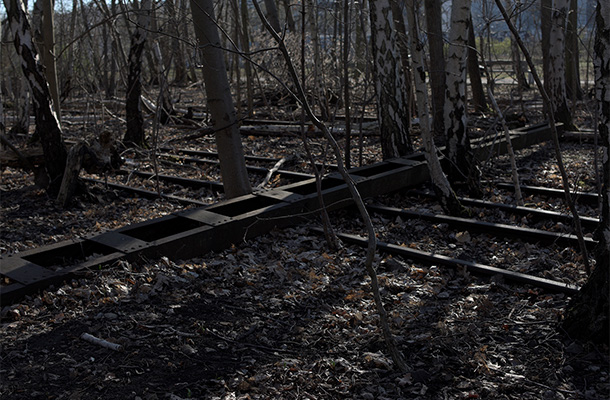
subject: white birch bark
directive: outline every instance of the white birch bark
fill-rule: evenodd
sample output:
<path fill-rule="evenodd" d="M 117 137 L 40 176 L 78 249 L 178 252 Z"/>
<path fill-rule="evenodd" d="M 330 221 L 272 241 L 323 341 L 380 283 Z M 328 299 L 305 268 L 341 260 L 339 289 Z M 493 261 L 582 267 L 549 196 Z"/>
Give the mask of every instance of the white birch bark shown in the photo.
<path fill-rule="evenodd" d="M 436 147 L 434 143 L 433 134 L 430 129 L 430 120 L 429 115 L 430 111 L 428 101 L 428 91 L 425 80 L 425 67 L 424 60 L 423 45 L 419 39 L 418 31 L 418 27 L 415 14 L 413 0 L 406 0 L 406 7 L 410 36 L 409 44 L 411 53 L 411 59 L 415 84 L 417 107 L 419 118 L 419 122 L 423 144 L 425 149 L 425 156 L 431 180 L 444 210 L 451 215 L 457 215 L 461 213 L 462 207 L 445 174 L 442 169 L 437 153 Z"/>
<path fill-rule="evenodd" d="M 450 177 L 454 180 L 466 179 L 470 184 L 471 189 L 475 189 L 478 178 L 477 170 L 472 157 L 467 129 L 466 88 L 466 61 L 471 2 L 470 0 L 454 0 L 451 15 L 451 26 L 449 36 L 448 56 L 446 66 L 446 95 L 444 109 L 444 125 L 447 137 L 448 156 L 451 164 L 450 169 Z"/>
<path fill-rule="evenodd" d="M 378 109 L 378 118 L 380 123 L 382 151 L 384 159 L 405 155 L 412 151 L 412 146 L 409 135 L 409 120 L 408 103 L 406 98 L 407 88 L 398 47 L 398 36 L 394 24 L 390 0 L 369 0 L 371 25 L 374 73 L 375 77 Z"/>
<path fill-rule="evenodd" d="M 37 132 L 39 134 L 45 158 L 45 168 L 49 177 L 49 185 L 47 189 L 53 196 L 59 189 L 63 175 L 66 161 L 67 153 L 58 119 L 51 106 L 51 97 L 47 81 L 44 76 L 43 67 L 33 42 L 31 29 L 26 16 L 25 6 L 22 0 L 3 0 L 8 16 L 11 30 L 14 35 L 14 45 L 20 60 L 23 73 L 32 93 Z"/>

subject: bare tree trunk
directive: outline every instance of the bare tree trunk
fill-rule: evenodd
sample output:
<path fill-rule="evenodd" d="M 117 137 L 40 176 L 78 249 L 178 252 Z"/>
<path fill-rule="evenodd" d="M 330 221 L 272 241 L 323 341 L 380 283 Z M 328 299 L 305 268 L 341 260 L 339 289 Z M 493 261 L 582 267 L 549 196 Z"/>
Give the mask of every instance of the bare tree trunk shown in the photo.
<path fill-rule="evenodd" d="M 415 115 L 414 111 L 415 105 L 415 97 L 414 88 L 412 82 L 410 59 L 408 49 L 409 48 L 404 17 L 402 8 L 399 3 L 399 0 L 390 0 L 395 26 L 398 34 L 397 39 L 397 43 L 403 70 L 405 77 L 406 87 L 407 91 L 406 95 L 408 115 L 410 118 Z"/>
<path fill-rule="evenodd" d="M 346 126 L 345 133 L 345 162 L 347 170 L 351 168 L 351 103 L 350 90 L 349 67 L 350 32 L 350 0 L 344 0 L 343 9 L 343 29 L 343 92 L 344 90 L 343 96 L 345 112 L 345 122 Z"/>
<path fill-rule="evenodd" d="M 444 210 L 451 215 L 461 215 L 463 212 L 463 208 L 458 199 L 441 167 L 429 122 L 428 90 L 425 81 L 425 73 L 423 45 L 419 39 L 418 29 L 414 5 L 414 0 L 407 0 L 407 17 L 410 30 L 410 44 L 418 110 L 420 130 L 425 150 L 425 156 L 431 180 L 435 191 Z"/>
<path fill-rule="evenodd" d="M 550 83 L 551 79 L 550 64 L 550 56 L 549 52 L 550 48 L 550 34 L 552 22 L 552 16 L 553 0 L 540 0 L 540 4 L 541 8 L 540 12 L 541 20 L 541 48 L 543 60 L 543 69 L 544 87 L 550 94 Z"/>
<path fill-rule="evenodd" d="M 474 27 L 472 24 L 472 16 L 470 16 L 470 26 L 468 32 L 468 45 L 467 58 L 468 74 L 470 78 L 472 94 L 472 102 L 476 111 L 479 112 L 484 112 L 487 108 L 485 96 L 482 83 L 478 57 L 475 40 Z"/>
<path fill-rule="evenodd" d="M 511 55 L 513 68 L 518 89 L 521 98 L 522 91 L 530 88 L 529 84 L 526 78 L 524 69 L 521 60 L 521 53 L 515 40 L 511 40 Z M 512 0 L 506 0 L 506 7 L 512 17 L 513 24 L 518 27 L 519 16 L 516 13 L 520 12 L 521 0 L 514 1 Z"/>
<path fill-rule="evenodd" d="M 52 0 L 41 0 L 43 12 L 42 31 L 44 43 L 42 54 L 43 64 L 45 68 L 45 76 L 49 85 L 49 89 L 52 100 L 52 105 L 58 121 L 61 121 L 61 112 L 58 83 L 55 55 L 54 11 Z"/>
<path fill-rule="evenodd" d="M 446 97 L 444 109 L 444 125 L 447 137 L 448 158 L 450 163 L 449 176 L 452 182 L 465 179 L 472 193 L 478 196 L 480 191 L 479 184 L 480 172 L 477 167 L 471 149 L 467 126 L 467 115 L 465 94 L 466 86 L 466 60 L 471 0 L 454 0 L 452 6 L 448 56 L 446 67 Z"/>
<path fill-rule="evenodd" d="M 129 72 L 127 81 L 126 108 L 126 113 L 127 129 L 123 140 L 127 144 L 133 144 L 145 147 L 146 143 L 144 124 L 141 105 L 142 55 L 148 33 L 148 29 L 151 20 L 150 13 L 152 4 L 151 0 L 143 0 L 140 5 L 136 26 L 132 35 L 130 50 L 128 59 L 129 65 Z"/>
<path fill-rule="evenodd" d="M 564 122 L 566 130 L 574 130 L 572 115 L 567 100 L 565 75 L 565 35 L 568 6 L 568 0 L 553 0 L 552 19 L 550 34 L 549 63 L 549 93 L 554 114 L 557 121 Z"/>
<path fill-rule="evenodd" d="M 610 313 L 609 308 L 610 286 L 609 282 L 610 270 L 610 153 L 610 26 L 610 3 L 604 0 L 597 0 L 596 22 L 597 28 L 595 44 L 595 53 L 596 97 L 598 108 L 598 127 L 604 148 L 603 166 L 602 209 L 600 224 L 596 232 L 596 236 L 599 241 L 596 251 L 596 267 L 587 282 L 573 299 L 566 310 L 562 327 L 571 337 L 608 344 L 610 337 Z"/>
<path fill-rule="evenodd" d="M 247 0 L 242 0 L 240 5 L 241 9 L 241 49 L 248 55 L 250 51 L 250 41 L 249 32 Z M 251 64 L 247 61 L 244 65 L 244 70 L 246 77 L 246 82 L 247 104 L 248 109 L 247 116 L 252 116 L 254 106 L 253 104 L 254 90 L 252 68 Z"/>
<path fill-rule="evenodd" d="M 45 158 L 45 166 L 49 179 L 48 191 L 52 196 L 56 195 L 61 184 L 67 157 L 67 152 L 63 141 L 61 128 L 51 105 L 51 97 L 39 58 L 33 43 L 31 30 L 26 15 L 25 6 L 21 0 L 4 0 L 4 4 L 7 11 L 9 21 L 14 37 L 14 43 L 16 51 L 21 60 L 22 71 L 27 80 L 33 95 L 36 127 L 42 145 Z"/>
<path fill-rule="evenodd" d="M 181 21 L 178 15 L 178 9 L 175 5 L 181 0 L 166 0 L 166 5 L 168 14 L 170 21 L 170 31 L 173 36 L 171 39 L 172 47 L 172 59 L 174 67 L 174 76 L 173 83 L 177 85 L 182 85 L 186 84 L 188 77 L 186 67 L 186 63 L 184 55 L 184 48 L 180 39 L 180 34 L 179 29 Z"/>
<path fill-rule="evenodd" d="M 226 71 L 223 53 L 220 47 L 220 40 L 215 22 L 214 11 L 214 5 L 212 0 L 191 0 L 191 10 L 193 17 L 195 32 L 198 39 L 203 61 L 205 87 L 208 106 L 213 122 L 224 190 L 227 197 L 231 198 L 247 194 L 252 192 L 246 168 L 245 161 L 237 119 Z"/>
<path fill-rule="evenodd" d="M 266 17 L 269 21 L 274 30 L 279 33 L 283 31 L 279 20 L 279 15 L 275 1 L 276 0 L 264 0 L 266 12 Z"/>
<path fill-rule="evenodd" d="M 286 21 L 288 28 L 288 30 L 292 32 L 296 32 L 296 26 L 292 11 L 291 10 L 289 0 L 283 0 L 284 10 L 285 8 Z"/>
<path fill-rule="evenodd" d="M 582 91 L 580 83 L 579 62 L 580 58 L 579 53 L 578 22 L 578 4 L 577 0 L 570 0 L 569 11 L 567 19 L 566 40 L 566 51 L 565 55 L 566 65 L 566 83 L 567 97 L 574 102 L 578 100 L 582 99 Z"/>
<path fill-rule="evenodd" d="M 398 41 L 391 8 L 390 0 L 369 0 L 371 24 L 371 38 L 375 81 L 378 109 L 378 116 L 381 133 L 381 146 L 384 159 L 406 155 L 412 151 L 412 145 L 409 133 L 410 118 L 405 97 L 407 92 L 406 83 L 398 49 Z"/>
<path fill-rule="evenodd" d="M 440 0 L 424 0 L 426 21 L 430 60 L 428 65 L 432 98 L 432 104 L 434 135 L 438 138 L 445 139 L 444 122 L 445 84 L 446 76 L 445 67 L 444 44 L 442 28 L 442 9 Z"/>

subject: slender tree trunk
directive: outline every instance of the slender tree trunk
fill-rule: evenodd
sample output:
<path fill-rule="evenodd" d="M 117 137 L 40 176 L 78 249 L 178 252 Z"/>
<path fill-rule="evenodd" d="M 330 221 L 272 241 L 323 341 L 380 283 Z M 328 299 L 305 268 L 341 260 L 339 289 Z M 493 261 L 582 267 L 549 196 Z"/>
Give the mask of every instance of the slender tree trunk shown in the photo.
<path fill-rule="evenodd" d="M 483 88 L 479 66 L 479 61 L 476 46 L 474 27 L 472 24 L 472 16 L 470 16 L 470 24 L 468 32 L 468 45 L 467 58 L 468 74 L 470 78 L 472 94 L 472 101 L 475 111 L 480 112 L 486 111 L 487 107 L 484 90 Z"/>
<path fill-rule="evenodd" d="M 343 87 L 344 91 L 343 95 L 345 112 L 345 122 L 346 126 L 345 133 L 345 162 L 347 170 L 351 168 L 351 103 L 350 90 L 349 67 L 350 32 L 350 0 L 344 0 L 343 9 L 343 29 Z"/>
<path fill-rule="evenodd" d="M 578 0 L 570 0 L 569 11 L 567 19 L 566 42 L 566 51 L 565 55 L 566 65 L 566 81 L 567 97 L 574 102 L 578 100 L 582 99 L 582 91 L 580 83 L 579 62 L 579 49 L 578 26 Z"/>
<path fill-rule="evenodd" d="M 58 119 L 51 106 L 51 96 L 49 90 L 37 52 L 32 41 L 32 35 L 29 23 L 26 16 L 25 6 L 21 0 L 4 0 L 4 4 L 7 11 L 9 21 L 14 37 L 14 45 L 17 53 L 20 58 L 23 73 L 28 82 L 33 96 L 36 127 L 43 149 L 45 160 L 45 166 L 49 179 L 48 191 L 53 197 L 57 194 L 61 184 L 66 163 L 67 153 Z"/>
<path fill-rule="evenodd" d="M 416 95 L 421 135 L 425 150 L 425 156 L 430 176 L 434 189 L 445 212 L 451 215 L 461 215 L 463 212 L 463 208 L 458 199 L 441 167 L 429 122 L 428 90 L 425 81 L 425 73 L 423 45 L 419 39 L 417 22 L 414 5 L 414 0 L 406 0 L 407 6 L 407 17 L 410 30 L 410 45 L 412 58 L 413 72 L 416 90 Z"/>
<path fill-rule="evenodd" d="M 198 39 L 203 61 L 205 87 L 208 106 L 213 122 L 220 165 L 225 194 L 229 198 L 245 195 L 252 191 L 248 177 L 238 124 L 226 72 L 226 68 L 217 28 L 215 24 L 213 0 L 191 0 L 191 7 L 196 35 Z"/>
<path fill-rule="evenodd" d="M 170 28 L 171 34 L 175 37 L 171 38 L 172 48 L 172 59 L 174 67 L 174 76 L 173 83 L 180 86 L 185 85 L 188 79 L 184 54 L 184 50 L 180 36 L 179 28 L 180 26 L 180 20 L 178 16 L 178 10 L 177 5 L 180 0 L 166 0 L 166 5 L 168 14 L 170 21 Z"/>
<path fill-rule="evenodd" d="M 596 86 L 596 97 L 598 108 L 598 127 L 604 149 L 603 166 L 602 209 L 600 224 L 596 232 L 596 237 L 599 241 L 596 251 L 596 267 L 587 282 L 573 299 L 566 310 L 562 327 L 571 337 L 608 344 L 610 339 L 610 313 L 609 308 L 610 287 L 609 283 L 610 269 L 610 133 L 610 3 L 604 0 L 598 0 L 596 15 L 595 64 Z"/>
<path fill-rule="evenodd" d="M 146 40 L 151 19 L 150 14 L 152 4 L 151 0 L 143 0 L 140 5 L 140 9 L 138 13 L 137 24 L 132 35 L 130 50 L 128 59 L 129 71 L 127 82 L 126 107 L 126 113 L 127 129 L 123 140 L 127 144 L 134 144 L 140 146 L 146 146 L 146 141 L 141 102 L 142 60 L 142 55 Z"/>
<path fill-rule="evenodd" d="M 522 91 L 530 88 L 529 84 L 526 78 L 525 73 L 521 59 L 521 53 L 515 40 L 511 40 L 511 54 L 513 69 L 517 83 L 519 93 L 521 98 Z M 512 0 L 505 0 L 506 7 L 512 17 L 512 21 L 516 28 L 518 27 L 519 15 L 516 14 L 521 6 L 521 0 L 514 1 Z"/>
<path fill-rule="evenodd" d="M 296 26 L 292 11 L 291 10 L 289 0 L 283 0 L 284 10 L 285 8 L 286 21 L 288 28 L 288 30 L 292 32 L 296 32 Z"/>
<path fill-rule="evenodd" d="M 266 17 L 269 21 L 271 25 L 276 32 L 282 32 L 282 28 L 279 19 L 279 15 L 277 7 L 275 0 L 264 0 L 266 12 Z"/>
<path fill-rule="evenodd" d="M 440 0 L 424 0 L 428 41 L 429 45 L 429 55 L 430 59 L 428 65 L 432 97 L 431 98 L 433 118 L 434 135 L 444 141 L 445 140 L 444 121 L 445 86 L 446 76 L 445 67 L 444 44 L 442 28 L 442 9 Z"/>
<path fill-rule="evenodd" d="M 49 85 L 49 89 L 52 100 L 52 105 L 58 120 L 61 121 L 61 112 L 59 92 L 55 54 L 54 12 L 52 0 L 41 0 L 42 4 L 43 12 L 42 31 L 44 43 L 43 50 L 43 64 L 45 68 L 45 76 Z"/>
<path fill-rule="evenodd" d="M 241 0 L 241 36 L 242 50 L 248 55 L 250 51 L 250 41 L 249 32 L 247 0 Z M 247 115 L 252 116 L 254 106 L 253 104 L 254 90 L 252 68 L 250 62 L 245 62 L 244 68 L 246 77 L 246 84 L 247 100 L 248 110 Z"/>
<path fill-rule="evenodd" d="M 550 34 L 549 63 L 549 93 L 556 120 L 564 123 L 567 130 L 574 130 L 571 111 L 568 105 L 566 92 L 565 69 L 565 36 L 568 7 L 568 0 L 553 0 L 552 20 Z"/>
<path fill-rule="evenodd" d="M 551 74 L 550 67 L 550 34 L 552 23 L 552 16 L 553 0 L 540 0 L 540 4 L 541 8 L 540 12 L 541 20 L 541 48 L 543 64 L 543 69 L 544 87 L 548 94 L 550 91 Z"/>
<path fill-rule="evenodd" d="M 446 97 L 444 109 L 444 125 L 447 137 L 448 158 L 450 163 L 449 176 L 451 181 L 466 180 L 473 195 L 479 195 L 479 182 L 480 174 L 472 153 L 468 134 L 466 102 L 465 94 L 466 88 L 466 60 L 471 0 L 454 0 L 452 6 L 448 56 L 446 68 Z"/>
<path fill-rule="evenodd" d="M 408 48 L 409 48 L 408 41 L 408 36 L 406 32 L 406 26 L 402 8 L 399 3 L 403 2 L 399 0 L 390 0 L 394 21 L 398 36 L 397 37 L 397 43 L 405 79 L 407 92 L 406 94 L 408 115 L 410 119 L 414 115 L 415 97 L 414 88 L 412 84 L 413 80 L 411 74 L 411 66 Z"/>
<path fill-rule="evenodd" d="M 409 133 L 410 116 L 408 110 L 406 96 L 407 92 L 406 83 L 398 49 L 398 41 L 391 8 L 390 0 L 369 0 L 371 24 L 371 38 L 375 81 L 378 109 L 378 116 L 381 133 L 381 146 L 384 159 L 406 155 L 412 151 L 412 145 Z"/>

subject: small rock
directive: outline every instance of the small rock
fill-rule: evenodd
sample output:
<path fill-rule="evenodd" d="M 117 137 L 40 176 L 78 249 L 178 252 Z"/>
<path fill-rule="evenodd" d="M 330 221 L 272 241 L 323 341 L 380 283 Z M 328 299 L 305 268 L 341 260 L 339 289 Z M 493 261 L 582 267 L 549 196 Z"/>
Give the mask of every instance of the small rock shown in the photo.
<path fill-rule="evenodd" d="M 116 313 L 108 312 L 109 313 L 105 313 L 104 316 L 105 318 L 110 320 L 114 320 L 118 318 L 118 315 Z"/>
<path fill-rule="evenodd" d="M 463 231 L 465 232 L 460 232 L 456 233 L 456 240 L 460 243 L 470 243 L 471 239 L 470 235 L 468 231 Z"/>

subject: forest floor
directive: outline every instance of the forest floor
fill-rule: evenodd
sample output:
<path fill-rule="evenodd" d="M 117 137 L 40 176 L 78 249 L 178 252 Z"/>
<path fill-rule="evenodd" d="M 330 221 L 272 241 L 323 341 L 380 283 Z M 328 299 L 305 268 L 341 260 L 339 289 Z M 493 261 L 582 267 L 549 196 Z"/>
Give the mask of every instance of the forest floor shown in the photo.
<path fill-rule="evenodd" d="M 559 321 L 570 298 L 528 286 L 474 276 L 463 270 L 455 270 L 379 254 L 376 261 L 384 301 L 398 345 L 409 365 L 409 373 L 400 373 L 386 354 L 369 280 L 362 264 L 364 250 L 346 243 L 338 250 L 329 249 L 323 237 L 309 228 L 320 225 L 314 217 L 311 223 L 274 231 L 225 250 L 189 260 L 160 259 L 118 263 L 107 269 L 81 272 L 75 279 L 1 308 L 0 397 L 8 399 L 336 399 L 606 399 L 610 397 L 609 348 L 572 340 L 559 330 Z M 61 209 L 20 169 L 2 168 L 0 252 L 5 254 L 111 229 L 175 212 L 185 206 L 163 199 L 147 200 L 93 185 L 89 195 L 76 198 L 68 208 Z M 554 245 L 543 246 L 497 239 L 489 235 L 453 231 L 446 226 L 372 216 L 380 238 L 424 250 L 436 247 L 439 253 L 458 252 L 468 259 L 580 285 L 586 280 L 582 258 L 575 249 Z M 519 151 L 517 161 L 524 184 L 559 188 L 560 182 L 550 142 Z M 567 142 L 561 146 L 574 188 L 595 192 L 594 148 L 591 144 Z M 283 157 L 301 147 L 297 136 L 244 137 L 245 154 Z M 435 201 L 400 192 L 373 200 L 386 205 L 439 212 L 440 206 Z M 520 219 L 476 209 L 481 219 L 564 232 L 570 228 L 557 223 L 538 227 L 526 217 Z M 484 164 L 483 173 L 488 181 L 511 181 L 507 157 L 498 157 Z M 361 225 L 351 210 L 342 210 L 331 214 L 335 230 L 363 234 Z M 525 199 L 529 206 L 565 211 L 561 202 L 532 195 Z M 484 189 L 486 200 L 513 203 L 512 194 L 489 186 Z M 84 332 L 122 346 L 117 352 L 80 339 Z M 365 141 L 364 157 L 368 163 L 379 159 L 375 137 Z M 194 179 L 216 179 L 217 170 L 192 168 Z M 214 149 L 210 136 L 187 143 L 198 150 Z M 222 195 L 198 192 L 195 197 L 210 204 L 222 199 Z M 180 128 L 163 128 L 163 141 L 174 139 Z M 597 216 L 596 207 L 580 206 L 582 215 Z M 129 162 L 144 169 L 147 162 L 134 156 Z M 326 147 L 321 143 L 314 147 L 318 156 Z"/>

